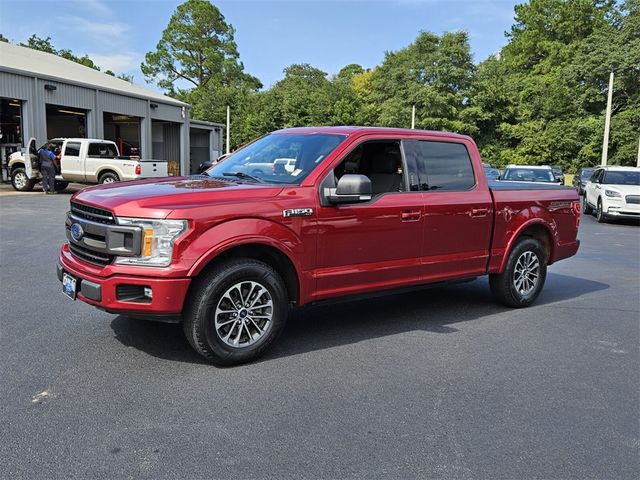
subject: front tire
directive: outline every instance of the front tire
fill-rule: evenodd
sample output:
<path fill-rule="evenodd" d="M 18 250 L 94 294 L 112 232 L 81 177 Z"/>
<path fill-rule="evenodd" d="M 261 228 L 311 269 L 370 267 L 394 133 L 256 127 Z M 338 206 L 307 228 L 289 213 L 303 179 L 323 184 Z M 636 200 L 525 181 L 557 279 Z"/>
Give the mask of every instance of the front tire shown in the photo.
<path fill-rule="evenodd" d="M 498 301 L 507 306 L 517 308 L 527 307 L 535 301 L 543 287 L 546 279 L 547 265 L 547 259 L 543 248 L 538 240 L 528 237 L 523 237 L 516 242 L 509 255 L 506 267 L 502 274 L 490 274 L 489 279 L 491 292 Z"/>
<path fill-rule="evenodd" d="M 596 212 L 596 219 L 598 223 L 606 223 L 607 219 L 606 214 L 603 212 L 602 201 L 601 199 L 598 199 L 597 207 Z"/>
<path fill-rule="evenodd" d="M 208 272 L 196 283 L 188 299 L 183 324 L 183 328 L 186 338 L 196 351 L 215 365 L 226 366 L 248 362 L 257 358 L 268 348 L 279 335 L 284 327 L 288 314 L 288 295 L 283 281 L 278 273 L 267 264 L 253 259 L 239 259 L 228 261 L 219 265 Z"/>
<path fill-rule="evenodd" d="M 25 192 L 32 191 L 36 183 L 36 179 L 29 179 L 26 173 L 25 168 L 19 167 L 12 170 L 11 175 L 11 182 L 13 187 L 16 191 Z"/>

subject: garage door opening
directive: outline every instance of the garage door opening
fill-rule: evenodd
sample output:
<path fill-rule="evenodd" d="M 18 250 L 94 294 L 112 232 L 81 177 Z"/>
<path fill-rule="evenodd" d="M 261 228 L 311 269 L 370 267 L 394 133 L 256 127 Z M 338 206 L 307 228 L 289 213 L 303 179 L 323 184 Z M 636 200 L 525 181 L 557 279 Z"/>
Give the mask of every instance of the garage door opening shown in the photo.
<path fill-rule="evenodd" d="M 190 173 L 198 173 L 200 168 L 199 167 L 203 162 L 215 160 L 215 158 L 211 158 L 210 134 L 209 130 L 194 128 L 190 128 Z"/>
<path fill-rule="evenodd" d="M 163 160 L 167 161 L 167 166 L 169 175 L 174 176 L 180 175 L 180 124 L 172 122 L 165 122 L 152 120 L 152 158 L 158 160 Z"/>
<path fill-rule="evenodd" d="M 141 156 L 140 145 L 141 120 L 139 117 L 110 113 L 104 113 L 103 117 L 104 131 L 104 139 L 114 141 L 118 146 L 121 155 L 130 156 Z"/>
<path fill-rule="evenodd" d="M 47 139 L 60 138 L 86 138 L 86 128 L 87 112 L 83 110 L 68 107 L 46 104 L 46 117 Z"/>
<path fill-rule="evenodd" d="M 0 177 L 2 181 L 8 180 L 9 176 L 7 168 L 9 155 L 22 147 L 22 105 L 20 101 L 16 99 L 12 99 L 0 98 L 0 162 L 2 169 L 2 177 Z"/>

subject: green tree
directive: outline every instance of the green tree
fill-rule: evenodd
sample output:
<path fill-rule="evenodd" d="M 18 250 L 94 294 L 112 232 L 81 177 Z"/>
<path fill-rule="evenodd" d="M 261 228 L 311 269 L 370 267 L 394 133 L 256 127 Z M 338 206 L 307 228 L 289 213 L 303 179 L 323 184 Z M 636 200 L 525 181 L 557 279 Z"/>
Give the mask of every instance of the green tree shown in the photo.
<path fill-rule="evenodd" d="M 65 49 L 56 49 L 52 43 L 50 37 L 45 38 L 41 38 L 34 34 L 28 38 L 26 43 L 21 43 L 18 45 L 25 47 L 41 51 L 55 55 L 96 70 L 101 71 L 100 67 L 94 63 L 92 59 L 86 54 L 82 56 L 75 55 L 71 50 Z M 116 77 L 127 81 L 132 82 L 133 76 L 125 74 L 121 74 Z M 103 72 L 112 76 L 116 76 L 116 74 L 110 70 Z"/>
<path fill-rule="evenodd" d="M 438 130 L 450 130 L 468 133 L 473 133 L 475 129 L 474 125 L 468 122 L 463 112 L 467 107 L 467 101 L 472 82 L 474 71 L 467 34 L 463 32 L 446 33 L 440 36 L 427 32 L 421 32 L 415 41 L 407 47 L 396 52 L 387 52 L 383 63 L 372 71 L 370 82 L 370 92 L 367 101 L 374 106 L 372 118 L 368 119 L 373 123 L 385 126 L 410 127 L 412 106 L 416 105 L 416 127 Z"/>
<path fill-rule="evenodd" d="M 223 86 L 235 87 L 240 79 L 256 88 L 262 87 L 258 80 L 244 73 L 235 41 L 233 27 L 227 23 L 220 10 L 206 0 L 188 0 L 176 8 L 154 51 L 146 53 L 145 60 L 141 65 L 141 69 L 146 79 L 171 92 L 178 90 L 177 81 L 181 81 L 188 86 L 198 88 L 205 87 L 212 81 Z"/>
<path fill-rule="evenodd" d="M 571 171 L 583 166 L 599 163 L 609 72 L 613 68 L 616 72 L 610 153 L 610 163 L 622 162 L 628 155 L 634 130 L 637 142 L 638 125 L 632 122 L 637 118 L 640 58 L 638 14 L 638 0 L 631 0 L 622 5 L 611 1 L 589 0 L 534 0 L 515 7 L 515 23 L 507 37 L 509 41 L 497 57 L 491 57 L 480 64 L 470 99 L 470 112 L 478 127 L 481 150 L 486 159 L 499 166 L 509 163 L 558 164 Z"/>

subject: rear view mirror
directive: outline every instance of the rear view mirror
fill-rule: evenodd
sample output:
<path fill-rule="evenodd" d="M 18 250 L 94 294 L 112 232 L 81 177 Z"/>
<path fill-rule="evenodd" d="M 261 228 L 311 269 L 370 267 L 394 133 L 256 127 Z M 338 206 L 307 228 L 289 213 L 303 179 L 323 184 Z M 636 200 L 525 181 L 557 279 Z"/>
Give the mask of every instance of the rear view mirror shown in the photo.
<path fill-rule="evenodd" d="M 371 200 L 372 192 L 371 181 L 367 176 L 358 174 L 344 174 L 339 180 L 336 188 L 325 188 L 325 195 L 328 201 L 333 204 L 355 203 L 367 201 Z"/>

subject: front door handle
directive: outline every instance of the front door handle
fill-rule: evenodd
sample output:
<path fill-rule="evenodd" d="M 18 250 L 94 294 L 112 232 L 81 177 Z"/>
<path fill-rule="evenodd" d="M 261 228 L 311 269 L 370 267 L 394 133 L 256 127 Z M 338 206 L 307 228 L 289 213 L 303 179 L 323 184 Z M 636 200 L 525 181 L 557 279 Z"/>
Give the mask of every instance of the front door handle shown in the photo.
<path fill-rule="evenodd" d="M 469 211 L 469 216 L 472 217 L 484 217 L 488 214 L 489 210 L 490 209 L 484 208 L 474 208 Z"/>
<path fill-rule="evenodd" d="M 401 216 L 402 221 L 405 222 L 416 221 L 420 220 L 421 215 L 421 211 L 419 210 L 405 210 L 407 211 L 402 211 Z"/>

